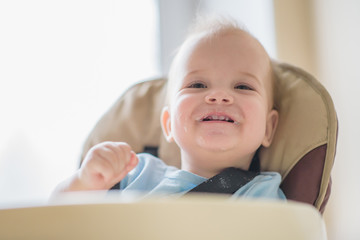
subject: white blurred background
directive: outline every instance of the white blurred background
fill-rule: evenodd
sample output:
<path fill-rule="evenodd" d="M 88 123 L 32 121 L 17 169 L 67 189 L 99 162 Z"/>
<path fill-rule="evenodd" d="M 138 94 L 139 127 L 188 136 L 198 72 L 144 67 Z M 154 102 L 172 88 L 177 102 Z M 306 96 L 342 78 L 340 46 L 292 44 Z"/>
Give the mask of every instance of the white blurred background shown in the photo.
<path fill-rule="evenodd" d="M 339 239 L 360 239 L 360 210 L 356 205 L 360 200 L 360 161 L 356 150 L 360 133 L 360 73 L 359 69 L 360 44 L 360 0 L 251 0 L 138 0 L 126 1 L 104 0 L 0 0 L 0 201 L 0 206 L 8 206 L 18 203 L 45 202 L 57 183 L 74 172 L 78 166 L 82 145 L 89 132 L 100 117 L 115 101 L 124 90 L 136 82 L 166 74 L 175 49 L 183 40 L 187 28 L 197 13 L 218 13 L 230 15 L 244 24 L 260 40 L 272 57 L 300 66 L 314 75 L 323 83 L 333 97 L 339 120 L 339 132 L 337 156 L 333 174 L 333 190 L 325 215 L 330 240 Z"/>

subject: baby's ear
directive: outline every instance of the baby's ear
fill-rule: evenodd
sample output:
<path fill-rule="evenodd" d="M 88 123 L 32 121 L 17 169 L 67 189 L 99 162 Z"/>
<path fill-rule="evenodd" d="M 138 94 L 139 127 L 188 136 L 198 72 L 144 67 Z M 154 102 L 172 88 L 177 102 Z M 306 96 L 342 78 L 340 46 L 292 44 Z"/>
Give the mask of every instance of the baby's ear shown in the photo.
<path fill-rule="evenodd" d="M 169 108 L 166 106 L 165 106 L 162 111 L 161 116 L 161 125 L 163 132 L 163 133 L 165 137 L 168 142 L 172 142 L 173 140 L 173 138 L 171 132 L 171 120 Z"/>
<path fill-rule="evenodd" d="M 269 147 L 271 144 L 277 127 L 279 115 L 277 110 L 273 109 L 268 114 L 266 125 L 266 130 L 264 140 L 263 138 L 262 146 L 267 147 Z"/>

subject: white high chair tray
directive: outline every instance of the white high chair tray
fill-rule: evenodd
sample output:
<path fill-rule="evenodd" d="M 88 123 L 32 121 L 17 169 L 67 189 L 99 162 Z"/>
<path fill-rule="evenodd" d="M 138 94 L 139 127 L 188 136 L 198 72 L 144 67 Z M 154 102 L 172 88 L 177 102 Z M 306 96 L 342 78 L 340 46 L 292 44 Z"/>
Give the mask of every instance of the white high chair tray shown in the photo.
<path fill-rule="evenodd" d="M 91 194 L 84 193 L 80 197 L 76 193 L 65 201 L 61 200 L 44 206 L 0 209 L 0 239 L 101 239 L 140 239 L 173 240 L 204 239 L 208 240 L 215 239 L 245 239 L 250 240 L 254 239 L 319 240 L 326 239 L 326 232 L 322 217 L 314 207 L 306 204 L 291 202 L 282 202 L 251 200 L 242 200 L 230 201 L 225 197 L 210 195 L 197 195 L 184 197 L 177 199 L 150 199 L 138 201 L 121 201 L 115 198 L 111 198 L 99 200 Z"/>

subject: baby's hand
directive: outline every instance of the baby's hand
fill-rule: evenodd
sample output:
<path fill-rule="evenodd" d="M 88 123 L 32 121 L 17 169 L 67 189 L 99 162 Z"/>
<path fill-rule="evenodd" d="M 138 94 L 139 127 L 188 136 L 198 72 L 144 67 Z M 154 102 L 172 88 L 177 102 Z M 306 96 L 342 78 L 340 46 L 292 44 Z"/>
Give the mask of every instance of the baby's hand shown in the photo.
<path fill-rule="evenodd" d="M 83 190 L 105 190 L 109 189 L 124 178 L 138 163 L 138 159 L 136 155 L 128 144 L 121 142 L 106 142 L 96 145 L 90 149 L 86 156 L 77 176 L 80 185 Z"/>

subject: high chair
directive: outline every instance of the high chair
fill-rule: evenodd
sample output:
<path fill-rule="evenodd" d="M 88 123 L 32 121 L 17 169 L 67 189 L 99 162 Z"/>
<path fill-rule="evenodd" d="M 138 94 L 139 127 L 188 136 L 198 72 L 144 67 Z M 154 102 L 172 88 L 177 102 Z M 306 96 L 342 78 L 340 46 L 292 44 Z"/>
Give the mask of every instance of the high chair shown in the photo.
<path fill-rule="evenodd" d="M 316 79 L 306 72 L 288 64 L 273 62 L 276 77 L 276 89 L 275 104 L 280 116 L 277 130 L 271 147 L 259 149 L 260 171 L 275 171 L 280 173 L 283 179 L 281 188 L 288 199 L 311 204 L 323 213 L 331 191 L 331 181 L 330 174 L 334 161 L 337 136 L 337 118 L 333 103 L 330 96 L 326 90 Z M 86 140 L 83 151 L 82 158 L 93 145 L 105 141 L 124 141 L 130 144 L 135 152 L 148 152 L 160 157 L 168 164 L 180 167 L 180 155 L 178 147 L 173 143 L 168 143 L 163 136 L 160 124 L 160 114 L 165 103 L 166 85 L 166 79 L 162 78 L 142 82 L 135 85 L 126 91 L 103 117 L 99 121 Z"/>
<path fill-rule="evenodd" d="M 253 240 L 257 239 L 327 240 L 325 227 L 321 214 L 325 208 L 331 189 L 330 173 L 334 162 L 337 133 L 337 118 L 331 98 L 322 85 L 306 72 L 291 65 L 274 62 L 277 93 L 275 97 L 275 104 L 280 114 L 278 128 L 273 142 L 270 148 L 261 148 L 258 152 L 261 171 L 277 171 L 283 176 L 281 187 L 289 202 L 241 199 L 231 201 L 223 195 L 187 195 L 179 199 L 150 199 L 143 201 L 130 201 L 116 198 L 117 190 L 113 193 L 105 192 L 105 196 L 98 192 L 70 193 L 69 198 L 39 206 L 7 209 L 0 209 L 0 239 L 155 239 L 159 240 L 176 239 L 242 239 Z M 129 89 L 100 120 L 90 134 L 84 146 L 84 154 L 95 144 L 105 141 L 127 141 L 136 152 L 149 152 L 158 156 L 170 165 L 180 166 L 179 150 L 176 145 L 168 143 L 163 136 L 160 124 L 160 114 L 165 101 L 166 79 L 156 79 L 139 83 Z"/>

